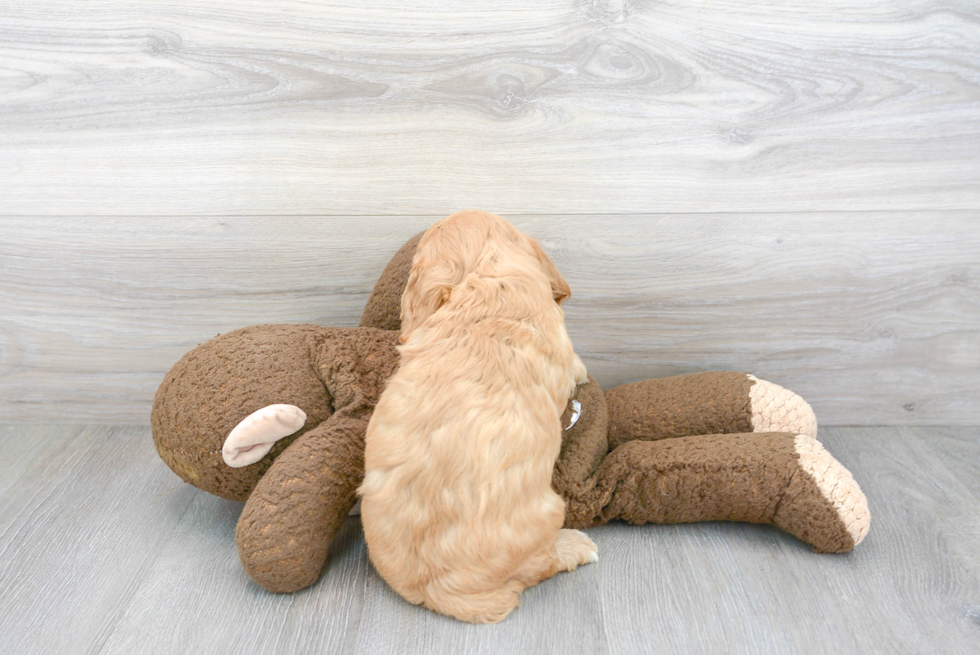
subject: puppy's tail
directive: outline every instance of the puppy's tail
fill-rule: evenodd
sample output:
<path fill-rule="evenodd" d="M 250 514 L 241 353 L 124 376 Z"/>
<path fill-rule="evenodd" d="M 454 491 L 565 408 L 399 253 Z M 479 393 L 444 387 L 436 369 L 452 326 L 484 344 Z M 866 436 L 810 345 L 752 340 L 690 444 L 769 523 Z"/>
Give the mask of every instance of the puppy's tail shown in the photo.
<path fill-rule="evenodd" d="M 496 623 L 502 620 L 520 604 L 520 594 L 524 587 L 517 581 L 510 581 L 500 588 L 478 593 L 462 594 L 449 591 L 438 581 L 433 581 L 425 588 L 423 605 L 430 610 L 470 623 Z"/>

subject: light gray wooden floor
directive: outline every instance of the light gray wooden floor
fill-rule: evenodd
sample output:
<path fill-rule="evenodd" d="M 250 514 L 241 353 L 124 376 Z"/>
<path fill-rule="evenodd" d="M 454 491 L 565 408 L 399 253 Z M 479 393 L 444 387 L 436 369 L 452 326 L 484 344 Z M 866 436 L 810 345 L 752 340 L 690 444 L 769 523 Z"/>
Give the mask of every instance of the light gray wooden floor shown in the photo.
<path fill-rule="evenodd" d="M 335 547 L 326 573 L 314 587 L 292 595 L 273 595 L 256 586 L 240 568 L 234 544 L 234 526 L 242 504 L 218 499 L 180 482 L 155 455 L 148 427 L 47 427 L 7 425 L 0 430 L 0 653 L 276 652 L 445 653 L 509 652 L 614 653 L 634 652 L 973 653 L 980 651 L 980 428 L 843 428 L 823 430 L 822 441 L 854 472 L 868 496 L 873 515 L 871 534 L 854 553 L 842 556 L 816 555 L 801 543 L 768 526 L 705 524 L 674 526 L 608 525 L 589 531 L 601 550 L 599 564 L 555 577 L 524 594 L 523 606 L 499 626 L 468 626 L 408 605 L 387 588 L 368 563 L 358 521 L 351 520 Z"/>

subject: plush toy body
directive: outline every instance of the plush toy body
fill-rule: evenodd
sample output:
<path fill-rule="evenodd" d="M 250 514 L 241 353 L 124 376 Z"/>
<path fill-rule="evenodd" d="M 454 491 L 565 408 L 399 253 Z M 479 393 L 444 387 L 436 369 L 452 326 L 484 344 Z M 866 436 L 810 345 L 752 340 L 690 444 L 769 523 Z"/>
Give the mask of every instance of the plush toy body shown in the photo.
<path fill-rule="evenodd" d="M 188 353 L 169 371 L 157 394 L 152 415 L 153 439 L 164 462 L 187 482 L 221 497 L 246 501 L 235 533 L 243 566 L 257 582 L 271 591 L 291 592 L 312 584 L 320 575 L 329 546 L 355 502 L 355 491 L 363 475 L 364 433 L 385 381 L 397 368 L 398 304 L 419 234 L 400 250 L 377 283 L 359 328 L 335 328 L 306 325 L 270 325 L 247 328 L 216 337 Z M 865 498 L 853 478 L 816 440 L 816 422 L 809 406 L 797 394 L 741 373 L 704 373 L 635 382 L 603 392 L 593 379 L 578 388 L 562 419 L 566 430 L 552 486 L 566 501 L 566 527 L 582 528 L 619 518 L 636 524 L 728 520 L 774 524 L 824 552 L 848 552 L 866 536 L 870 519 Z"/>

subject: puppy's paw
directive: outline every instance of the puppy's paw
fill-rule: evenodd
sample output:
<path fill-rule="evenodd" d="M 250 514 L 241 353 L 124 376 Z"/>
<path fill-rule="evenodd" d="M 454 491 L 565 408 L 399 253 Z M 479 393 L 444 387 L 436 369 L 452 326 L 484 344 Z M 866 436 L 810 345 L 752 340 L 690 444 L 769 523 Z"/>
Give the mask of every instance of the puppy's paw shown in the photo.
<path fill-rule="evenodd" d="M 556 554 L 562 570 L 571 571 L 581 565 L 598 562 L 597 548 L 593 541 L 582 531 L 570 529 L 561 529 L 556 544 Z"/>

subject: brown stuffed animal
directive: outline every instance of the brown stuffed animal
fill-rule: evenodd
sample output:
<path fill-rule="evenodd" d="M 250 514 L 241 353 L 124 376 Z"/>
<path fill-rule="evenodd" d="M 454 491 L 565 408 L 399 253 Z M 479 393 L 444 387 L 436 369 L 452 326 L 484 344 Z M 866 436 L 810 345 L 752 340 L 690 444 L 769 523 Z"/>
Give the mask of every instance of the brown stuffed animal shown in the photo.
<path fill-rule="evenodd" d="M 400 299 L 419 237 L 415 236 L 394 256 L 376 285 L 358 328 L 281 325 L 254 326 L 218 336 L 187 353 L 166 376 L 157 393 L 152 413 L 153 438 L 161 458 L 185 481 L 220 497 L 246 501 L 235 532 L 241 561 L 251 577 L 270 591 L 292 592 L 318 580 L 330 544 L 349 514 L 362 477 L 365 428 L 384 384 L 396 367 Z M 619 518 L 633 523 L 671 523 L 718 520 L 772 523 L 823 552 L 848 552 L 867 535 L 870 518 L 865 497 L 851 476 L 815 439 L 817 423 L 809 406 L 797 394 L 742 373 L 704 373 L 635 382 L 603 392 L 593 378 L 577 389 L 563 417 L 565 435 L 552 486 L 566 501 L 566 527 L 583 528 Z"/>

